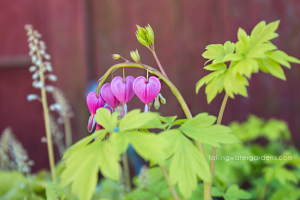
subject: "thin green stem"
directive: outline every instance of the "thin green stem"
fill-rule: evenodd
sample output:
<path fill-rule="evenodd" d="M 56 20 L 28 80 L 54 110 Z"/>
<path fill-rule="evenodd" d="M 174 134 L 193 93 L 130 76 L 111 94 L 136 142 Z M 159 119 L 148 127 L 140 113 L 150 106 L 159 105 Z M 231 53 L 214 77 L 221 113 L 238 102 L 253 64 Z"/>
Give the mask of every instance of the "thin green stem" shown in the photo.
<path fill-rule="evenodd" d="M 72 135 L 71 126 L 70 119 L 67 115 L 65 118 L 64 116 L 64 122 L 65 136 L 65 140 L 66 148 L 69 148 L 72 144 Z"/>
<path fill-rule="evenodd" d="M 172 193 L 175 200 L 180 200 L 178 196 L 174 187 L 170 184 L 169 180 L 169 176 L 165 168 L 160 165 L 159 165 L 167 182 L 168 185 Z"/>
<path fill-rule="evenodd" d="M 126 151 L 123 155 L 123 163 L 125 178 L 127 190 L 127 192 L 130 192 L 131 190 L 131 184 L 130 173 L 128 160 L 127 156 L 127 152 Z"/>
<path fill-rule="evenodd" d="M 155 50 L 152 50 L 150 49 L 153 54 L 154 57 L 159 67 L 161 72 L 162 72 L 162 74 L 168 78 L 168 77 L 165 72 L 156 54 Z"/>
<path fill-rule="evenodd" d="M 147 69 L 147 77 L 146 81 L 148 84 L 148 76 L 149 72 L 148 71 L 148 67 Z"/>
<path fill-rule="evenodd" d="M 125 84 L 125 70 L 123 66 L 123 81 Z"/>
<path fill-rule="evenodd" d="M 47 143 L 49 159 L 51 172 L 52 180 L 55 181 L 56 181 L 56 175 L 55 162 L 53 150 L 52 140 L 51 133 L 49 116 L 49 112 L 48 108 L 46 92 L 45 87 L 45 80 L 43 68 L 43 63 L 41 62 L 39 69 L 40 81 L 44 83 L 43 87 L 41 89 L 41 96 L 44 114 L 45 125 L 46 131 Z M 37 52 L 38 59 L 42 61 L 41 55 L 40 54 L 38 50 Z"/>
<path fill-rule="evenodd" d="M 226 93 L 225 95 L 221 106 L 218 117 L 217 122 L 218 125 L 221 124 L 222 119 L 226 104 L 228 99 L 228 95 Z M 215 169 L 215 160 L 216 159 L 211 159 L 211 163 L 210 168 L 211 171 L 212 183 L 214 179 Z M 211 157 L 215 156 L 213 157 L 215 158 L 216 156 L 216 149 L 214 146 L 212 149 L 212 153 Z"/>

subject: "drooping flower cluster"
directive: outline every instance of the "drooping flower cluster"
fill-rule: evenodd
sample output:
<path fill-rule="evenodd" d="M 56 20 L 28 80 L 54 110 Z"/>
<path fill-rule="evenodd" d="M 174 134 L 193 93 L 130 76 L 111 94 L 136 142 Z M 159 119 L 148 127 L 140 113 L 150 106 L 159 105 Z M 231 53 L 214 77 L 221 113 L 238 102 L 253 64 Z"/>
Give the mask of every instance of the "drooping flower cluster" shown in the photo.
<path fill-rule="evenodd" d="M 119 117 L 123 117 L 127 112 L 127 102 L 129 102 L 135 93 L 144 104 L 145 102 L 145 112 L 150 111 L 150 105 L 156 98 L 158 96 L 161 89 L 161 84 L 158 78 L 152 76 L 148 80 L 144 77 L 140 76 L 135 79 L 134 77 L 130 76 L 124 77 L 118 76 L 113 79 L 111 83 L 107 83 L 102 86 L 100 93 L 98 95 L 94 92 L 89 93 L 86 99 L 89 110 L 91 115 L 88 124 L 88 129 L 91 133 L 96 126 L 96 130 L 101 129 L 101 125 L 96 125 L 96 122 L 94 119 L 97 109 L 105 106 L 105 102 L 109 107 L 105 107 L 112 112 L 118 111 L 117 107 L 121 104 L 122 108 L 121 112 L 119 113 Z"/>
<path fill-rule="evenodd" d="M 44 85 L 47 91 L 52 91 L 52 86 L 45 86 L 45 78 L 51 81 L 56 81 L 57 77 L 53 74 L 46 73 L 48 72 L 52 72 L 52 66 L 50 62 L 48 61 L 52 58 L 51 57 L 46 51 L 46 45 L 44 41 L 40 40 L 41 39 L 41 35 L 38 31 L 34 30 L 32 26 L 30 25 L 26 25 L 25 28 L 27 31 L 30 53 L 29 51 L 29 56 L 31 56 L 32 61 L 33 65 L 29 68 L 29 71 L 33 73 L 32 77 L 33 81 L 32 86 L 35 88 L 40 89 L 44 87 Z M 35 100 L 35 99 L 40 100 L 40 96 L 33 94 L 29 94 L 27 97 L 28 101 Z"/>

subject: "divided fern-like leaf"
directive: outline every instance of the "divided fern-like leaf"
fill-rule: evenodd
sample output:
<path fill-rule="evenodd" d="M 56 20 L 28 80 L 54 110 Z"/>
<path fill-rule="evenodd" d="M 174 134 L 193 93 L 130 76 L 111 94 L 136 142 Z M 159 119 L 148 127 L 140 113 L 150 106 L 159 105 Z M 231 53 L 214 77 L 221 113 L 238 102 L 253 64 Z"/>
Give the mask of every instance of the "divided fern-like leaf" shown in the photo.
<path fill-rule="evenodd" d="M 197 177 L 198 177 L 207 182 L 211 182 L 211 177 L 209 167 L 207 162 L 205 158 L 190 140 L 183 135 L 178 129 L 171 129 L 173 130 L 164 131 L 159 135 L 169 141 L 169 148 L 168 153 L 171 157 L 169 172 L 171 186 L 172 185 L 178 184 L 179 189 L 183 197 L 187 198 L 191 197 L 192 193 L 197 187 Z"/>
<path fill-rule="evenodd" d="M 216 44 L 208 45 L 202 56 L 209 60 L 205 63 L 213 61 L 208 65 L 203 68 L 213 72 L 199 80 L 196 85 L 196 94 L 205 83 L 207 85 L 205 91 L 208 103 L 212 101 L 218 93 L 221 93 L 225 88 L 225 92 L 232 98 L 236 95 L 241 95 L 247 97 L 247 91 L 246 86 L 248 86 L 247 78 L 251 78 L 252 73 L 258 73 L 260 69 L 265 73 L 269 73 L 278 78 L 284 80 L 286 79 L 284 72 L 280 65 L 290 68 L 290 63 L 295 63 L 300 64 L 300 60 L 297 59 L 288 55 L 282 51 L 278 50 L 276 46 L 269 41 L 279 36 L 275 32 L 279 26 L 279 21 L 272 22 L 268 24 L 264 21 L 262 21 L 253 29 L 250 36 L 241 28 L 239 28 L 237 36 L 238 40 L 235 44 L 228 41 L 223 45 L 221 44 Z M 227 68 L 226 62 L 231 62 Z"/>

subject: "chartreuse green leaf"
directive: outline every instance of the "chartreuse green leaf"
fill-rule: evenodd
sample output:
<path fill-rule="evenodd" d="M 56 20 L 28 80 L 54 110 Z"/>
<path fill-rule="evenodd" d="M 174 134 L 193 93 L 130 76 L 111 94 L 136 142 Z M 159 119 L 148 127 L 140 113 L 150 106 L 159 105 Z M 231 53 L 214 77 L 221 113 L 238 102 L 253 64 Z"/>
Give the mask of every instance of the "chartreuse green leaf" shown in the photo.
<path fill-rule="evenodd" d="M 120 177 L 121 168 L 119 163 L 120 157 L 114 150 L 112 144 L 107 141 L 96 140 L 88 145 L 78 150 L 73 153 L 67 158 L 65 162 L 66 168 L 62 173 L 61 178 L 62 179 L 61 184 L 64 187 L 68 185 L 68 184 L 72 184 L 71 190 L 73 194 L 79 193 L 79 200 L 90 200 L 96 187 L 99 168 L 102 174 L 102 175 L 113 180 L 118 181 Z"/>
<path fill-rule="evenodd" d="M 180 126 L 179 130 L 181 131 L 189 137 L 192 138 L 197 141 L 217 147 L 220 147 L 219 143 L 228 144 L 238 143 L 241 141 L 234 135 L 228 133 L 232 132 L 230 128 L 222 125 L 213 125 L 216 120 L 216 117 L 208 115 L 207 113 L 201 113 L 191 119 L 188 119 L 184 124 Z"/>
<path fill-rule="evenodd" d="M 150 112 L 146 113 L 141 113 L 139 109 L 135 109 L 127 113 L 122 119 L 120 123 L 119 130 L 120 132 L 125 131 L 142 128 L 147 128 L 147 124 L 154 121 L 156 123 L 160 121 L 155 119 L 159 118 L 157 113 Z M 160 125 L 162 124 L 157 124 Z M 153 128 L 152 126 L 151 128 Z"/>
<path fill-rule="evenodd" d="M 117 125 L 118 117 L 117 119 L 118 113 L 116 112 L 112 114 L 111 113 L 108 109 L 104 108 L 98 108 L 96 112 L 95 119 L 97 122 L 99 124 L 104 127 L 107 131 L 108 132 L 112 133 Z"/>
<path fill-rule="evenodd" d="M 234 200 L 245 199 L 249 199 L 251 198 L 251 194 L 247 192 L 244 190 L 240 189 L 238 185 L 231 185 L 227 190 L 225 194 L 223 196 L 225 200 Z"/>
<path fill-rule="evenodd" d="M 190 140 L 183 135 L 178 129 L 172 129 L 160 133 L 159 135 L 169 141 L 168 155 L 173 156 L 170 158 L 170 162 L 169 173 L 171 186 L 177 184 L 180 191 L 184 198 L 188 198 L 192 196 L 192 191 L 197 188 L 197 177 L 198 177 L 207 182 L 211 182 L 211 177 L 209 167 L 207 162 L 205 158 Z"/>
<path fill-rule="evenodd" d="M 219 44 L 215 44 L 209 45 L 206 47 L 206 51 L 201 55 L 205 58 L 208 59 L 210 59 L 206 62 L 213 61 L 212 64 L 215 64 L 223 62 L 223 58 L 228 54 L 229 54 L 233 53 L 235 48 L 235 44 L 230 42 L 231 41 L 228 41 L 223 44 L 225 45 Z"/>
<path fill-rule="evenodd" d="M 65 195 L 60 187 L 60 186 L 57 182 L 53 182 L 51 183 L 50 183 L 46 189 L 46 192 L 47 200 L 64 200 L 65 196 Z"/>
<path fill-rule="evenodd" d="M 279 21 L 272 22 L 268 24 L 264 21 L 262 21 L 254 28 L 250 36 L 246 33 L 243 29 L 239 28 L 237 36 L 238 40 L 235 44 L 228 41 L 224 45 L 218 44 L 208 45 L 202 56 L 207 59 L 207 62 L 212 61 L 212 63 L 204 68 L 213 72 L 199 80 L 196 85 L 196 94 L 205 83 L 207 85 L 205 91 L 208 103 L 212 101 L 218 93 L 221 93 L 224 88 L 226 92 L 232 99 L 236 93 L 237 94 L 247 97 L 247 91 L 246 86 L 248 86 L 248 82 L 246 78 L 250 78 L 253 73 L 257 73 L 259 69 L 265 73 L 269 73 L 274 76 L 283 80 L 286 79 L 284 72 L 280 65 L 290 68 L 290 62 L 300 64 L 300 60 L 296 59 L 277 49 L 277 47 L 269 41 L 273 39 L 279 35 L 275 32 L 279 26 Z M 228 69 L 225 62 L 230 62 Z"/>
<path fill-rule="evenodd" d="M 98 131 L 97 131 L 91 135 L 88 136 L 82 139 L 67 149 L 66 153 L 64 154 L 63 159 L 67 158 L 68 157 L 76 151 L 86 146 L 92 141 L 93 141 L 95 137 L 101 137 L 106 136 L 104 135 L 108 132 L 105 130 L 100 130 Z"/>
<path fill-rule="evenodd" d="M 130 131 L 122 132 L 118 131 L 120 132 L 114 133 L 111 137 L 111 139 L 112 143 L 116 149 L 116 151 L 120 154 L 124 153 L 127 150 L 127 146 L 131 143 L 133 147 L 139 155 L 145 159 L 145 160 L 149 160 L 154 161 L 158 163 L 162 163 L 166 158 L 166 156 L 165 149 L 168 143 L 165 139 L 153 133 L 146 133 L 138 131 Z"/>

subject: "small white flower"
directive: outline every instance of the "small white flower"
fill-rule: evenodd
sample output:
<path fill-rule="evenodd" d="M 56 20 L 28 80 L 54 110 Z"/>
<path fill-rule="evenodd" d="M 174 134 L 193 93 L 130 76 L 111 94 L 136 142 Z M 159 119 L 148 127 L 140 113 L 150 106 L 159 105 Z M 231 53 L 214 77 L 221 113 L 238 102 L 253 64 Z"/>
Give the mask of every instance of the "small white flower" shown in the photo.
<path fill-rule="evenodd" d="M 60 104 L 56 103 L 51 105 L 50 106 L 50 110 L 55 111 L 59 111 L 57 112 L 61 111 L 62 107 Z"/>
<path fill-rule="evenodd" d="M 45 86 L 46 91 L 49 92 L 53 92 L 54 91 L 54 87 L 49 85 Z"/>
<path fill-rule="evenodd" d="M 52 70 L 53 70 L 51 65 L 48 65 L 44 66 L 44 71 L 47 71 L 52 72 Z"/>
<path fill-rule="evenodd" d="M 37 57 L 35 56 L 36 55 L 32 56 L 32 63 L 35 63 L 37 61 Z"/>
<path fill-rule="evenodd" d="M 53 74 L 49 74 L 48 77 L 49 80 L 55 82 L 57 79 L 57 77 Z"/>
<path fill-rule="evenodd" d="M 38 68 L 34 65 L 32 65 L 29 69 L 30 72 L 35 72 L 37 69 Z"/>
<path fill-rule="evenodd" d="M 47 143 L 47 138 L 46 137 L 42 137 L 41 140 L 42 143 Z"/>
<path fill-rule="evenodd" d="M 34 94 L 29 94 L 27 97 L 28 102 L 29 101 L 41 99 L 40 98 L 38 95 Z"/>
<path fill-rule="evenodd" d="M 45 50 L 41 49 L 43 50 L 40 50 L 40 52 L 43 56 L 45 54 Z"/>
<path fill-rule="evenodd" d="M 32 33 L 37 37 L 40 38 L 41 36 L 41 34 L 37 31 L 36 30 Z"/>
<path fill-rule="evenodd" d="M 44 82 L 40 81 L 34 81 L 32 84 L 33 87 L 36 88 L 40 89 L 44 86 Z"/>
<path fill-rule="evenodd" d="M 51 58 L 52 57 L 48 54 L 45 54 L 44 57 L 45 59 L 50 60 Z"/>
<path fill-rule="evenodd" d="M 39 61 L 38 59 L 35 63 L 36 66 L 39 66 L 41 63 L 40 59 Z"/>
<path fill-rule="evenodd" d="M 36 72 L 32 75 L 32 79 L 34 79 L 34 80 L 38 78 L 39 76 L 39 72 L 38 71 Z"/>
<path fill-rule="evenodd" d="M 38 39 L 36 37 L 34 40 L 34 44 L 38 45 L 36 44 L 38 44 Z"/>
<path fill-rule="evenodd" d="M 28 42 L 31 42 L 34 38 L 35 37 L 31 35 L 28 39 Z"/>

